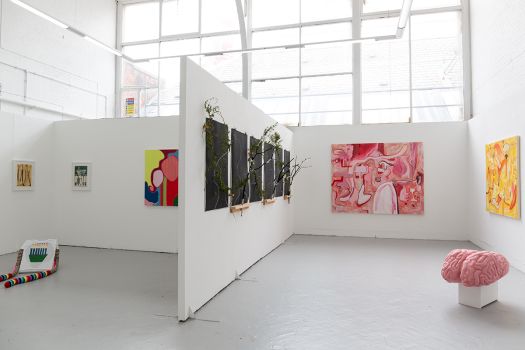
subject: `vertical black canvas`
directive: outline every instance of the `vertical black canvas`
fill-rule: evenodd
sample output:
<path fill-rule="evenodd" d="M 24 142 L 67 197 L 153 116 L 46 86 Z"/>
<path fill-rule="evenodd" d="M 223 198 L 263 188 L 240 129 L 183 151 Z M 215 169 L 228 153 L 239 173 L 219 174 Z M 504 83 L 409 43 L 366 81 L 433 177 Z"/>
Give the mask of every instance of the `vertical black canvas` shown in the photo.
<path fill-rule="evenodd" d="M 288 177 L 290 173 L 290 152 L 286 150 L 284 150 L 284 157 L 285 173 L 286 173 Z M 284 195 L 290 195 L 290 182 L 288 179 L 284 181 Z"/>
<path fill-rule="evenodd" d="M 226 148 L 225 143 L 228 139 L 228 126 L 213 120 L 208 120 L 209 126 L 206 132 L 206 200 L 205 209 L 206 211 L 228 207 L 228 195 L 227 191 L 221 191 L 219 185 L 221 181 L 224 186 L 228 186 L 228 157 L 229 153 Z M 209 144 L 208 138 L 211 134 L 213 142 Z M 214 159 L 217 166 L 213 167 Z"/>
<path fill-rule="evenodd" d="M 265 143 L 264 146 L 264 189 L 265 199 L 269 199 L 273 197 L 274 187 L 275 167 L 274 162 L 274 153 L 273 146 L 269 144 Z"/>
<path fill-rule="evenodd" d="M 248 150 L 247 145 L 247 135 L 232 128 L 231 135 L 231 139 L 232 159 L 231 163 L 232 185 L 233 194 L 232 201 L 232 205 L 237 205 L 248 202 L 249 193 L 250 191 L 248 182 L 244 187 L 243 185 L 248 173 L 248 163 L 247 154 Z"/>
<path fill-rule="evenodd" d="M 275 176 L 277 180 L 279 180 L 276 185 L 275 196 L 279 197 L 283 196 L 283 180 L 284 176 L 283 167 L 283 150 L 281 149 L 276 149 L 275 152 Z"/>
<path fill-rule="evenodd" d="M 253 163 L 253 168 L 256 169 L 255 173 L 250 173 L 250 202 L 256 202 L 262 200 L 260 192 L 262 190 L 262 186 L 263 176 L 262 178 L 263 169 L 262 171 L 263 159 L 262 154 L 258 154 L 255 158 Z M 250 149 L 251 151 L 260 140 L 250 136 Z M 260 151 L 262 152 L 262 148 Z"/>

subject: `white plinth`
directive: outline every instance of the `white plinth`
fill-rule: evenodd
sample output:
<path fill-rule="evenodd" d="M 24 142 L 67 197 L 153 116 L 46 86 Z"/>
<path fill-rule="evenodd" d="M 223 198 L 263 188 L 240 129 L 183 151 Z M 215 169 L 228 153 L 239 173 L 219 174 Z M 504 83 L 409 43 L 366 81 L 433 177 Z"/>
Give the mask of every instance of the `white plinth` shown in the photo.
<path fill-rule="evenodd" d="M 461 284 L 462 283 L 458 284 L 458 300 L 460 304 L 476 308 L 481 308 L 498 300 L 498 281 L 488 286 L 474 287 L 466 287 Z"/>

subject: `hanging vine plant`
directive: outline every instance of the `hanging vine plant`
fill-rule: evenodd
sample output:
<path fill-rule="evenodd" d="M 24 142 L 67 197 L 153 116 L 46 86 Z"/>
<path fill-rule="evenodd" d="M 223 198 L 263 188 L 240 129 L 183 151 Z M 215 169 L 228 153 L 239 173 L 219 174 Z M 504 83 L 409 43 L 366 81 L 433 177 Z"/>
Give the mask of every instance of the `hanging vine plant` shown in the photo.
<path fill-rule="evenodd" d="M 276 184 L 282 181 L 283 182 L 288 184 L 289 190 L 286 194 L 289 201 L 291 195 L 291 191 L 293 183 L 297 175 L 305 168 L 310 168 L 306 164 L 311 158 L 305 158 L 299 161 L 296 156 L 287 162 L 282 161 L 281 170 L 276 176 L 275 179 L 276 179 L 274 183 Z"/>
<path fill-rule="evenodd" d="M 281 159 L 277 160 L 280 169 L 272 180 L 271 191 L 263 192 L 262 180 L 257 173 L 274 159 L 275 152 L 282 152 L 282 136 L 276 131 L 278 123 L 276 123 L 264 129 L 263 134 L 249 147 L 247 160 L 248 168 L 245 175 L 233 181 L 234 185 L 231 188 L 225 180 L 225 174 L 220 162 L 227 161 L 232 146 L 228 130 L 222 134 L 214 132 L 215 121 L 227 126 L 217 101 L 214 97 L 205 101 L 204 106 L 207 116 L 203 127 L 206 143 L 206 148 L 209 153 L 207 157 L 207 178 L 213 179 L 213 185 L 219 194 L 222 194 L 230 198 L 230 206 L 234 197 L 240 196 L 241 204 L 249 203 L 250 197 L 250 185 L 252 184 L 252 191 L 256 191 L 259 197 L 265 199 L 274 199 L 277 185 L 287 181 L 290 187 L 298 173 L 305 167 L 305 163 L 308 159 L 300 161 L 294 158 L 286 162 Z M 218 195 L 214 208 L 216 208 L 221 196 Z M 265 157 L 270 151 L 272 156 Z M 226 169 L 226 179 L 228 178 Z M 259 158 L 263 161 L 258 162 Z"/>
<path fill-rule="evenodd" d="M 207 154 L 206 179 L 212 179 L 212 184 L 206 184 L 214 187 L 213 190 L 216 190 L 216 201 L 209 209 L 213 209 L 218 208 L 222 197 L 229 195 L 230 189 L 227 183 L 227 166 L 225 174 L 222 164 L 226 161 L 227 164 L 228 156 L 231 146 L 229 135 L 227 131 L 227 127 L 216 98 L 211 98 L 205 101 L 204 106 L 207 116 L 203 126 L 203 133 L 205 138 Z M 221 123 L 226 127 L 226 133 L 213 132 L 217 126 L 216 122 Z"/>
<path fill-rule="evenodd" d="M 255 182 L 254 188 L 260 198 L 266 198 L 265 194 L 261 185 L 263 180 L 258 177 L 258 171 L 274 159 L 271 157 L 266 161 L 264 161 L 266 152 L 272 152 L 272 157 L 276 149 L 281 149 L 281 136 L 276 130 L 278 124 L 276 123 L 264 129 L 262 136 L 257 141 L 257 142 L 250 146 L 248 161 L 249 163 L 249 172 L 247 175 L 247 179 L 253 178 Z M 262 160 L 259 166 L 256 161 L 260 157 Z M 245 185 L 244 191 L 246 191 L 246 187 Z"/>

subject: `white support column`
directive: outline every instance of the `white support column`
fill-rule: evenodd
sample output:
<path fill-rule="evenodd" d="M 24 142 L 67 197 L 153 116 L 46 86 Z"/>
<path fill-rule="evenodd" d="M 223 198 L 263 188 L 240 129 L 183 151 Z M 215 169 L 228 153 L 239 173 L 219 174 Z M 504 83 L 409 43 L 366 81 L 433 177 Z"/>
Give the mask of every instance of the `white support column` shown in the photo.
<path fill-rule="evenodd" d="M 119 118 L 122 117 L 121 91 L 122 65 L 122 57 L 115 56 L 115 85 L 114 108 L 115 118 Z M 116 37 L 116 41 L 115 46 L 118 51 L 122 51 L 122 19 L 123 13 L 122 4 L 117 0 Z M 138 99 L 137 102 L 138 105 Z"/>
<path fill-rule="evenodd" d="M 466 120 L 473 118 L 472 101 L 472 84 L 471 61 L 471 47 L 470 4 L 470 0 L 462 0 L 462 36 L 463 58 L 463 78 L 464 118 Z"/>
<path fill-rule="evenodd" d="M 303 48 L 299 46 L 299 59 L 298 64 L 299 72 L 299 76 L 298 97 L 299 95 L 298 104 L 298 126 L 302 126 L 302 52 Z M 299 44 L 302 44 L 303 40 L 302 39 L 302 20 L 301 16 L 302 10 L 302 4 L 301 0 L 299 2 L 299 20 L 300 24 L 299 33 Z"/>
<path fill-rule="evenodd" d="M 362 118 L 362 90 L 361 67 L 361 43 L 354 43 L 353 46 L 352 64 L 353 70 L 352 74 L 353 84 L 353 89 L 352 93 L 353 99 L 353 116 L 352 124 L 357 125 L 361 124 Z M 361 0 L 353 0 L 352 38 L 361 38 L 361 17 L 363 4 Z"/>
<path fill-rule="evenodd" d="M 162 75 L 161 68 L 161 62 L 159 59 L 157 62 L 157 72 L 158 76 L 157 81 L 157 116 L 161 115 L 160 111 L 161 107 L 161 79 Z M 159 0 L 159 38 L 162 34 L 162 26 L 163 8 L 163 4 L 164 0 Z M 157 47 L 157 57 L 160 57 L 160 51 L 161 43 L 159 43 Z"/>
<path fill-rule="evenodd" d="M 413 81 L 412 58 L 412 34 L 411 19 L 411 15 L 408 20 L 408 40 L 409 60 L 409 114 L 409 123 L 413 123 Z M 406 34 L 407 28 L 403 28 Z"/>
<path fill-rule="evenodd" d="M 250 100 L 250 85 L 251 57 L 249 53 L 242 53 L 242 94 L 246 99 Z M 241 48 L 244 50 L 250 48 L 251 42 L 249 43 L 244 11 L 243 12 L 242 0 L 236 0 L 236 4 L 239 24 L 239 28 L 241 41 Z M 246 8 L 248 14 L 248 2 Z"/>

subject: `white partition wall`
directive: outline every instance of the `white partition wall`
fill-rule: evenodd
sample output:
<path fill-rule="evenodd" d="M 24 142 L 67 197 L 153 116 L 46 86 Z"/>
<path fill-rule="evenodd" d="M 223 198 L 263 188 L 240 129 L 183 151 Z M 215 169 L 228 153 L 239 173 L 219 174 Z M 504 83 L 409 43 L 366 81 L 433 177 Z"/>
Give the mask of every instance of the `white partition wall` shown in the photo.
<path fill-rule="evenodd" d="M 299 234 L 328 235 L 388 238 L 451 240 L 468 240 L 468 233 L 466 222 L 467 195 L 466 183 L 470 180 L 466 177 L 468 156 L 467 149 L 467 125 L 463 122 L 455 123 L 435 123 L 305 127 L 294 129 L 294 147 L 300 157 L 310 157 L 311 168 L 305 169 L 294 183 L 295 222 L 294 233 Z M 369 143 L 371 142 L 423 142 L 425 181 L 425 213 L 421 215 L 370 215 L 343 213 L 333 213 L 331 209 L 331 145 L 342 143 Z"/>
<path fill-rule="evenodd" d="M 53 235 L 51 228 L 51 218 L 53 198 L 52 183 L 53 179 L 52 148 L 53 125 L 51 121 L 0 112 L 0 219 L 3 227 L 0 233 L 0 254 L 10 253 L 16 251 L 26 239 L 45 239 Z M 12 160 L 27 160 L 35 162 L 34 185 L 33 191 L 12 191 L 13 177 Z"/>
<path fill-rule="evenodd" d="M 202 128 L 205 121 L 204 101 L 215 96 L 230 129 L 235 128 L 251 136 L 260 137 L 264 129 L 276 122 L 246 100 L 231 90 L 189 59 L 181 59 L 181 153 L 179 243 L 179 281 L 178 286 L 179 320 L 185 320 L 231 282 L 241 273 L 280 244 L 291 235 L 292 212 L 290 204 L 279 197 L 274 205 L 263 206 L 261 202 L 253 203 L 243 215 L 230 213 L 228 208 L 205 212 L 205 141 Z M 283 139 L 283 148 L 290 149 L 292 145 L 292 131 L 279 125 L 278 130 Z"/>
<path fill-rule="evenodd" d="M 470 240 L 484 249 L 497 251 L 505 255 L 514 267 L 525 272 L 525 213 L 524 209 L 525 201 L 524 181 L 525 167 L 525 101 L 524 97 L 525 85 L 525 29 L 523 22 L 525 7 L 523 1 L 515 0 L 504 1 L 488 0 L 486 1 L 471 1 L 473 104 L 474 117 L 468 122 L 468 152 L 470 156 L 468 179 L 467 185 L 469 189 L 468 203 Z M 512 136 L 521 136 L 521 219 L 518 220 L 486 212 L 486 172 L 485 145 Z"/>
<path fill-rule="evenodd" d="M 179 148 L 179 119 L 175 117 L 157 118 L 105 119 L 56 122 L 54 142 L 54 199 L 56 203 L 53 219 L 55 235 L 62 244 L 70 245 L 173 253 L 177 251 L 177 229 L 178 207 L 149 207 L 144 205 L 144 150 Z M 91 192 L 72 191 L 72 162 L 88 162 L 92 164 Z"/>

